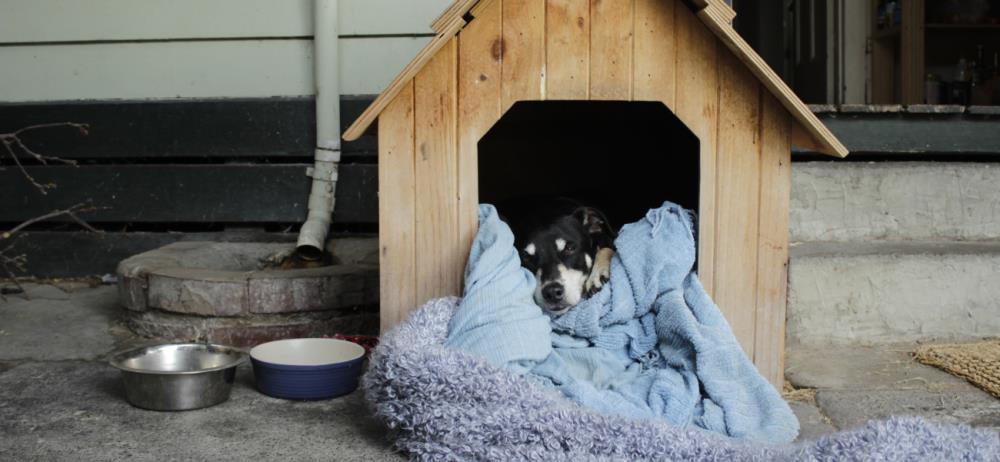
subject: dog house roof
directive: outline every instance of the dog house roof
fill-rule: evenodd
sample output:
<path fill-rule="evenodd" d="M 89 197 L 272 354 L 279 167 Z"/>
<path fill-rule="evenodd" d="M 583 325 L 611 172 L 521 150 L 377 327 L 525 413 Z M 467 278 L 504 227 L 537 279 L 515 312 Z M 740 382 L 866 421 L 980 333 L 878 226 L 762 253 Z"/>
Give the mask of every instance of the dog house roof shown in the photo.
<path fill-rule="evenodd" d="M 722 0 L 684 0 L 686 4 L 692 9 L 703 24 L 733 53 L 796 120 L 798 130 L 794 130 L 792 142 L 796 146 L 838 157 L 845 157 L 849 152 L 843 145 L 732 27 L 731 23 L 736 13 Z M 488 4 L 492 0 L 457 0 L 430 25 L 437 35 L 401 72 L 346 131 L 343 136 L 346 140 L 355 140 L 363 134 L 399 92 L 450 39 L 460 32 L 465 25 L 467 15 L 477 16 L 478 9 Z"/>

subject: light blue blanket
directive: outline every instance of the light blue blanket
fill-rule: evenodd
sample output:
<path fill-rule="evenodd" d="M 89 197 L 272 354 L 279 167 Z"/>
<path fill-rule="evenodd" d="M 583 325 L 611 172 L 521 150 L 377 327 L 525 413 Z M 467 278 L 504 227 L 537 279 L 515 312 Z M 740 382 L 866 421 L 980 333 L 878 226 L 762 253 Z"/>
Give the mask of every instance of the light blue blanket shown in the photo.
<path fill-rule="evenodd" d="M 778 392 L 761 376 L 743 352 L 719 310 L 705 292 L 692 269 L 696 255 L 691 216 L 676 204 L 666 203 L 637 222 L 624 226 L 616 240 L 617 254 L 612 260 L 611 279 L 601 291 L 561 316 L 550 319 L 532 300 L 535 279 L 521 267 L 511 232 L 490 205 L 480 206 L 480 226 L 465 273 L 465 294 L 450 321 L 445 346 L 482 357 L 491 363 L 555 388 L 574 401 L 602 413 L 641 419 L 662 419 L 680 428 L 700 428 L 737 438 L 772 443 L 791 442 L 798 433 L 798 421 Z"/>

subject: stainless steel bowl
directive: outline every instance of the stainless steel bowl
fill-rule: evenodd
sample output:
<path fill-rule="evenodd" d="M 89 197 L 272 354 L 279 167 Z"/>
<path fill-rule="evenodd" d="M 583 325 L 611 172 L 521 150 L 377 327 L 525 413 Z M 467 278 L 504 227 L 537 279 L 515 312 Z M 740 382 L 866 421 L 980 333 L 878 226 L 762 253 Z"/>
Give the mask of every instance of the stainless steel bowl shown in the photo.
<path fill-rule="evenodd" d="M 134 406 L 146 409 L 162 411 L 176 411 L 203 408 L 223 402 L 229 398 L 237 366 L 246 361 L 246 355 L 237 349 L 221 345 L 188 343 L 184 344 L 168 344 L 140 348 L 119 353 L 112 357 L 110 364 L 122 371 L 127 400 Z"/>

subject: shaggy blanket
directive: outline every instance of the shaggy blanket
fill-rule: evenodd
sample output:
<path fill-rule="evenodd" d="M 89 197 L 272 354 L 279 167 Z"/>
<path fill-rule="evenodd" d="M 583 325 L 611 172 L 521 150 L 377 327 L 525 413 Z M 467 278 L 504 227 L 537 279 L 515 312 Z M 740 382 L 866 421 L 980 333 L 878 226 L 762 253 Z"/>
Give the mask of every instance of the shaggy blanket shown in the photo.
<path fill-rule="evenodd" d="M 391 430 L 395 446 L 415 460 L 481 461 L 696 460 L 723 461 L 996 461 L 1000 460 L 1000 440 L 995 432 L 962 426 L 933 424 L 919 418 L 893 418 L 797 445 L 770 445 L 737 440 L 692 427 L 683 429 L 658 420 L 642 420 L 597 413 L 565 398 L 559 391 L 536 383 L 513 371 L 490 364 L 484 359 L 444 346 L 450 322 L 458 308 L 458 298 L 435 299 L 413 312 L 405 322 L 383 335 L 370 360 L 369 369 L 362 379 L 362 389 L 377 418 Z"/>
<path fill-rule="evenodd" d="M 724 395 L 701 398 L 721 402 L 714 408 L 694 402 L 691 419 L 671 426 L 665 414 L 635 415 L 615 409 L 588 409 L 571 400 L 598 389 L 593 383 L 610 383 L 615 373 L 592 383 L 594 375 L 558 372 L 566 364 L 559 349 L 584 346 L 556 319 L 551 343 L 524 340 L 550 336 L 549 320 L 537 309 L 525 310 L 519 305 L 526 301 L 522 283 L 532 279 L 522 271 L 509 271 L 508 255 L 513 250 L 508 230 L 490 225 L 495 215 L 490 207 L 481 210 L 482 227 L 466 273 L 466 298 L 435 299 L 413 313 L 405 322 L 383 336 L 361 385 L 376 416 L 395 432 L 396 446 L 418 459 L 465 460 L 689 460 L 873 460 L 999 460 L 1000 446 L 994 433 L 957 426 L 938 426 L 919 419 L 892 419 L 798 446 L 778 446 L 733 439 L 698 428 L 706 413 L 719 411 L 726 426 Z M 700 286 L 687 275 L 681 278 L 683 297 L 672 296 L 672 309 L 684 314 L 680 323 L 700 323 L 728 333 L 728 327 L 711 313 L 699 313 L 692 305 L 714 308 L 710 301 L 700 299 Z M 685 213 L 667 206 L 661 215 L 651 214 L 637 230 L 654 236 L 665 225 L 691 228 Z M 663 355 L 653 355 L 637 361 L 645 372 L 650 364 L 679 366 L 685 380 L 699 380 L 697 362 L 658 362 Z M 619 329 L 609 344 L 622 347 L 611 352 L 631 357 L 637 342 L 628 329 Z M 690 331 L 664 351 L 682 357 L 693 348 L 702 355 Z M 594 318 L 593 314 L 566 318 L 570 326 L 599 327 L 612 313 L 601 313 L 594 324 L 580 321 Z M 608 337 L 584 334 L 581 338 L 598 346 Z M 605 299 L 625 290 L 606 289 L 592 299 Z M 516 335 L 518 342 L 497 342 L 497 335 Z M 611 279 L 620 278 L 628 263 L 618 266 Z M 462 311 L 474 302 L 483 312 Z M 666 294 L 659 291 L 648 295 L 654 302 Z M 648 332 L 658 332 L 660 320 L 655 319 Z M 500 264 L 479 265 L 485 258 Z M 735 394 L 748 393 L 739 386 L 733 389 Z M 735 374 L 745 374 L 737 361 Z M 625 398 L 626 408 L 637 405 Z M 787 406 L 775 406 L 779 415 Z M 672 265 L 684 260 L 671 257 Z M 703 381 L 700 388 L 713 387 Z M 758 418 L 748 422 L 767 422 Z"/>
<path fill-rule="evenodd" d="M 528 270 L 521 267 L 512 232 L 489 204 L 480 207 L 479 231 L 473 243 L 465 275 L 466 291 L 451 321 L 445 346 L 482 357 L 492 364 L 528 374 L 592 410 L 635 418 L 658 418 L 682 428 L 690 425 L 735 437 L 773 443 L 790 443 L 798 433 L 798 422 L 787 404 L 747 358 L 717 306 L 711 301 L 692 270 L 696 257 L 692 218 L 681 206 L 667 202 L 636 222 L 624 226 L 615 242 L 618 251 L 612 260 L 610 281 L 597 293 L 551 321 L 532 300 L 536 282 Z"/>

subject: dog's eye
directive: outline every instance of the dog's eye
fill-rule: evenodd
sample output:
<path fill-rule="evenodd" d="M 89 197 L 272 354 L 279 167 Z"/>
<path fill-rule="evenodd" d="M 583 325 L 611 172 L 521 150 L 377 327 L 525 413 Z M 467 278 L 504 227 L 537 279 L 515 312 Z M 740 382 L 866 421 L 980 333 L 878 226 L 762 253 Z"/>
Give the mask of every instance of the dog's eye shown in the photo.
<path fill-rule="evenodd" d="M 523 251 L 519 251 L 519 254 L 522 266 L 526 267 L 531 265 L 533 261 L 534 257 L 531 255 Z"/>
<path fill-rule="evenodd" d="M 567 242 L 564 248 L 563 252 L 567 254 L 571 254 L 577 250 L 577 244 L 573 242 Z"/>

